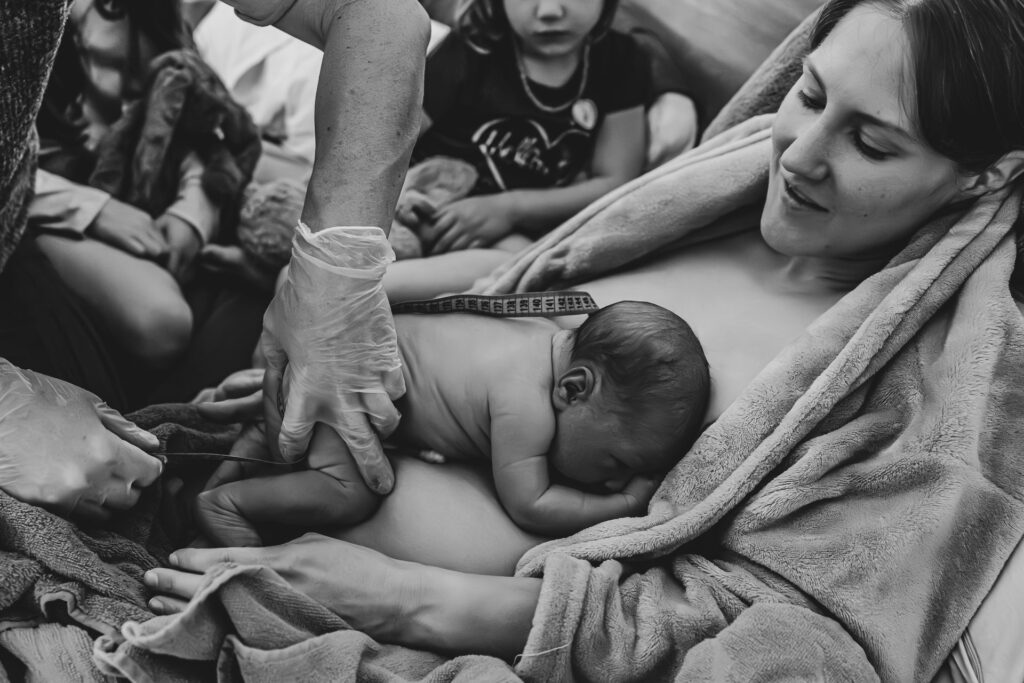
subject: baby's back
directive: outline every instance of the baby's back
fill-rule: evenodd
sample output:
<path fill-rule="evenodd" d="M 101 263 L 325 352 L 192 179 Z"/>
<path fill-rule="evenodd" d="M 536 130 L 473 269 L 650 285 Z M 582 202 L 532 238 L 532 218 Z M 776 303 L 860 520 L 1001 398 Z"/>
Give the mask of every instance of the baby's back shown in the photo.
<path fill-rule="evenodd" d="M 545 395 L 551 395 L 551 337 L 559 328 L 549 321 L 533 319 L 498 319 L 466 314 L 440 314 L 436 315 L 398 315 L 395 319 L 407 393 L 396 403 L 403 416 L 395 437 L 399 443 L 434 450 L 453 459 L 481 459 L 490 457 L 490 400 L 498 392 L 509 392 L 534 400 L 540 387 L 546 387 Z"/>

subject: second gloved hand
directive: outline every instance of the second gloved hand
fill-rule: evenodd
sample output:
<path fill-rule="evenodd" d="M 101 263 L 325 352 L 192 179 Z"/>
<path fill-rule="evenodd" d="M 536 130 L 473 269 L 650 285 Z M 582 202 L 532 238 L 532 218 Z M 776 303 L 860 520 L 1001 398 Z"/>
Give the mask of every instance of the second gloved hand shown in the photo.
<path fill-rule="evenodd" d="M 281 456 L 288 461 L 296 460 L 305 452 L 316 421 L 332 426 L 349 447 L 369 487 L 381 495 L 389 492 L 395 481 L 379 440 L 396 429 L 400 415 L 392 403 L 405 392 L 393 318 L 380 280 L 394 256 L 385 234 L 380 228 L 346 227 L 330 228 L 314 234 L 300 222 L 296 232 L 288 274 L 265 316 L 262 343 L 267 362 L 264 396 L 268 424 L 274 423 L 281 402 L 284 409 L 280 435 L 270 447 L 279 446 Z"/>

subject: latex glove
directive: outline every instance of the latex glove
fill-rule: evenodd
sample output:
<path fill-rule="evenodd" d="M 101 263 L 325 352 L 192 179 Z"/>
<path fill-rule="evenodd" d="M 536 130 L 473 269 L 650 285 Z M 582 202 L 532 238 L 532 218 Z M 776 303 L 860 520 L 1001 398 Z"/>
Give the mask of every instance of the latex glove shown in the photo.
<path fill-rule="evenodd" d="M 40 374 L 20 369 L 0 359 L 0 489 L 21 501 L 42 506 L 64 515 L 78 514 L 96 519 L 109 518 L 111 509 L 128 509 L 138 501 L 142 489 L 153 483 L 161 473 L 162 461 L 141 449 L 156 449 L 159 445 L 157 438 L 127 420 L 93 394 L 71 384 Z"/>
<path fill-rule="evenodd" d="M 381 281 L 388 264 L 395 258 L 385 233 L 377 227 L 337 227 L 313 233 L 301 222 L 297 228 L 288 272 L 265 316 L 262 343 L 267 365 L 264 387 L 264 407 L 268 425 L 277 420 L 279 399 L 285 398 L 280 435 L 269 443 L 287 461 L 295 461 L 306 451 L 315 421 L 332 426 L 350 450 L 369 488 L 384 495 L 393 487 L 394 475 L 379 442 L 396 428 L 400 417 L 392 402 L 406 392 L 393 320 Z"/>

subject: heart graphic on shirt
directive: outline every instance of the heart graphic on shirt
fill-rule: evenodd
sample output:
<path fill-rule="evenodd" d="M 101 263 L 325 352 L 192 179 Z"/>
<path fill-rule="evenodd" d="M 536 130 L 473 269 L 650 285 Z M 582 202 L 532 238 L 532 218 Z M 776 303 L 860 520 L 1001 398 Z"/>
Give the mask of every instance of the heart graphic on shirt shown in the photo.
<path fill-rule="evenodd" d="M 498 187 L 504 191 L 520 187 L 557 186 L 576 176 L 589 155 L 587 151 L 590 141 L 590 133 L 576 128 L 570 128 L 552 138 L 544 126 L 532 119 L 512 117 L 488 121 L 473 134 L 472 140 L 483 157 Z"/>

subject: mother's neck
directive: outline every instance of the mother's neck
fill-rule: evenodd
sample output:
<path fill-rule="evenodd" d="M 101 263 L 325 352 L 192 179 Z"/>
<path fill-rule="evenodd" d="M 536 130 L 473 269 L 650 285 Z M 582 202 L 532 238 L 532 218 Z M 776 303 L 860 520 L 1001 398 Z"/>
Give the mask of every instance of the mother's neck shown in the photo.
<path fill-rule="evenodd" d="M 810 293 L 821 292 L 823 288 L 829 291 L 845 292 L 853 289 L 864 280 L 883 268 L 891 257 L 869 257 L 856 259 L 799 256 L 788 258 L 777 271 L 779 279 L 778 285 L 788 288 L 797 293 L 804 291 Z"/>

